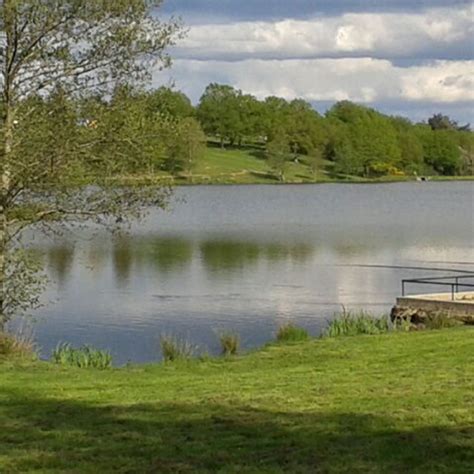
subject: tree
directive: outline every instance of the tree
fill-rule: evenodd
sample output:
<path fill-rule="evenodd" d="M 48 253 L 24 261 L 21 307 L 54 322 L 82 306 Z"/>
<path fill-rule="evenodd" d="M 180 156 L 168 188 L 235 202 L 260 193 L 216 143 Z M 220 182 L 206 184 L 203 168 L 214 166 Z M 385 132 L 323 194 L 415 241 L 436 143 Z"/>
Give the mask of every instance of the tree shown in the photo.
<path fill-rule="evenodd" d="M 277 176 L 280 181 L 285 181 L 285 172 L 287 168 L 291 150 L 287 139 L 283 133 L 267 143 L 266 150 L 268 158 L 268 163 L 271 169 L 275 172 Z"/>
<path fill-rule="evenodd" d="M 199 120 L 205 132 L 210 135 L 213 135 L 219 138 L 222 148 L 227 140 L 232 145 L 242 136 L 244 125 L 241 114 L 240 107 L 242 92 L 230 86 L 213 83 L 206 87 L 203 95 L 200 100 L 197 111 Z"/>
<path fill-rule="evenodd" d="M 414 125 L 408 120 L 402 117 L 391 117 L 391 122 L 396 131 L 400 153 L 400 160 L 398 164 L 403 171 L 409 174 L 423 173 L 424 161 L 424 156 L 423 145 L 416 132 Z"/>
<path fill-rule="evenodd" d="M 456 175 L 459 171 L 462 165 L 461 156 L 461 152 L 451 132 L 447 130 L 432 131 L 428 129 L 419 131 L 423 145 L 425 162 L 433 168 L 437 172 L 443 175 Z"/>
<path fill-rule="evenodd" d="M 101 155 L 115 139 L 124 140 L 109 133 L 105 138 L 96 132 L 97 122 L 85 122 L 76 134 L 81 118 L 73 104 L 89 96 L 106 97 L 119 85 L 143 83 L 150 78 L 152 69 L 168 67 L 171 61 L 166 49 L 182 35 L 181 25 L 173 19 L 162 23 L 151 10 L 160 6 L 162 1 L 140 0 L 15 0 L 3 0 L 0 9 L 1 126 L 0 133 L 1 182 L 0 187 L 0 326 L 8 321 L 13 313 L 34 299 L 23 291 L 23 303 L 15 303 L 19 293 L 11 293 L 24 279 L 25 265 L 15 265 L 19 272 L 12 276 L 11 256 L 18 245 L 17 238 L 26 227 L 42 225 L 48 228 L 55 222 L 70 223 L 91 219 L 108 225 L 140 214 L 147 205 L 164 206 L 167 194 L 165 190 L 153 190 L 149 187 L 112 187 L 103 167 L 110 162 Z M 114 162 L 127 161 L 128 157 L 116 152 Z M 93 185 L 83 189 L 84 183 Z"/>
<path fill-rule="evenodd" d="M 191 172 L 196 163 L 204 154 L 207 140 L 205 135 L 196 119 L 189 117 L 180 121 L 176 121 L 169 126 L 166 146 L 167 148 L 164 168 L 172 174 L 175 174 L 180 171 Z"/>
<path fill-rule="evenodd" d="M 156 90 L 148 94 L 147 101 L 147 107 L 153 111 L 179 119 L 189 118 L 195 116 L 195 110 L 190 100 L 183 92 L 177 91 L 167 87 L 161 87 Z"/>
<path fill-rule="evenodd" d="M 449 130 L 466 131 L 470 131 L 470 124 L 466 124 L 462 126 L 458 125 L 458 123 L 447 116 L 442 114 L 435 114 L 430 118 L 428 119 L 428 123 L 432 130 Z"/>
<path fill-rule="evenodd" d="M 371 109 L 345 101 L 336 104 L 328 113 L 328 118 L 333 121 L 339 121 L 344 131 L 344 140 L 336 146 L 337 150 L 335 162 L 339 171 L 368 177 L 386 174 L 396 170 L 396 165 L 400 162 L 401 154 L 395 129 L 387 117 Z M 347 152 L 349 156 L 342 154 Z"/>

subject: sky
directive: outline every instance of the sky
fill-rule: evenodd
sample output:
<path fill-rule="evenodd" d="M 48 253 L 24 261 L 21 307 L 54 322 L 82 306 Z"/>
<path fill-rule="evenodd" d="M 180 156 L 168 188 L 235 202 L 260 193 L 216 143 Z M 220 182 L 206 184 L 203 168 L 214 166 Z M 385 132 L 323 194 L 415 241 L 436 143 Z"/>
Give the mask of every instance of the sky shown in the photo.
<path fill-rule="evenodd" d="M 406 116 L 415 121 L 425 120 L 436 112 L 446 114 L 461 123 L 474 123 L 474 11 L 472 2 L 464 0 L 165 0 L 158 13 L 166 17 L 172 15 L 181 17 L 188 30 L 186 38 L 170 51 L 174 61 L 172 69 L 155 74 L 154 85 L 173 85 L 184 92 L 196 103 L 209 83 L 214 82 L 231 85 L 261 99 L 274 94 L 287 99 L 304 98 L 322 113 L 338 100 L 349 100 L 375 108 L 389 114 Z"/>

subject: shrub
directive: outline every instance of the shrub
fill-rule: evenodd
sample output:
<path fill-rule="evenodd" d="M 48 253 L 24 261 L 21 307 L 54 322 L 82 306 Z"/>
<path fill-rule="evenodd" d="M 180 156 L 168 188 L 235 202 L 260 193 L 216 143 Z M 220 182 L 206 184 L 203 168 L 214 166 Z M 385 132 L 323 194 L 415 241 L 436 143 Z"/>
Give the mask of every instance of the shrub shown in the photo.
<path fill-rule="evenodd" d="M 67 343 L 60 343 L 52 353 L 52 359 L 56 364 L 81 368 L 109 369 L 112 365 L 112 355 L 107 351 L 95 349 L 91 346 L 85 345 L 79 348 L 75 348 Z"/>
<path fill-rule="evenodd" d="M 165 334 L 160 337 L 160 344 L 163 358 L 165 362 L 170 362 L 180 360 L 187 360 L 192 358 L 196 355 L 197 351 L 197 347 L 193 345 L 188 341 L 184 339 L 179 338 L 172 335 L 167 335 Z"/>
<path fill-rule="evenodd" d="M 287 323 L 282 325 L 278 328 L 277 335 L 277 342 L 291 342 L 304 341 L 308 340 L 310 336 L 307 330 L 303 328 L 297 326 L 291 323 Z"/>
<path fill-rule="evenodd" d="M 240 338 L 239 334 L 231 332 L 224 332 L 219 335 L 219 340 L 220 342 L 222 355 L 229 356 L 236 355 L 240 347 Z"/>
<path fill-rule="evenodd" d="M 37 357 L 36 346 L 32 333 L 22 332 L 15 334 L 11 334 L 3 332 L 0 332 L 0 357 L 15 358 L 22 358 L 24 359 L 29 358 L 33 359 Z"/>
<path fill-rule="evenodd" d="M 434 330 L 435 329 L 441 329 L 454 327 L 464 324 L 461 322 L 449 316 L 451 315 L 444 313 L 430 313 L 427 317 L 423 325 L 428 329 Z"/>
<path fill-rule="evenodd" d="M 387 316 L 376 317 L 367 312 L 361 311 L 354 313 L 350 311 L 346 311 L 344 307 L 342 313 L 335 314 L 334 320 L 330 321 L 328 326 L 322 335 L 328 337 L 351 336 L 363 334 L 379 334 L 387 332 L 391 329 L 391 325 Z"/>

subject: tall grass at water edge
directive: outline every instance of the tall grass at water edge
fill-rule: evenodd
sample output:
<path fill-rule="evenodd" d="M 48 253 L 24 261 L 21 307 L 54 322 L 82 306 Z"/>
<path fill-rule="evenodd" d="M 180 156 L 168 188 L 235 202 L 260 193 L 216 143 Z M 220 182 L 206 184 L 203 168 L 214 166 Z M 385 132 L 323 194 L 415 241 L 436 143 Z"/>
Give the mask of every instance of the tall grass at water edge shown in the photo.
<path fill-rule="evenodd" d="M 33 332 L 29 326 L 25 327 L 22 326 L 20 329 L 13 333 L 0 331 L 0 357 L 27 359 L 36 359 L 38 356 L 38 348 L 35 342 Z"/>
<path fill-rule="evenodd" d="M 240 346 L 240 335 L 235 332 L 223 332 L 218 334 L 218 336 L 221 348 L 221 354 L 224 356 L 232 356 L 237 354 L 239 350 Z"/>
<path fill-rule="evenodd" d="M 276 338 L 278 342 L 294 342 L 305 341 L 310 338 L 308 331 L 306 329 L 299 327 L 292 323 L 287 323 L 279 326 L 277 333 Z"/>
<path fill-rule="evenodd" d="M 109 369 L 112 365 L 112 355 L 107 351 L 99 350 L 87 345 L 77 348 L 72 347 L 69 343 L 61 343 L 53 350 L 51 358 L 56 364 L 81 368 Z"/>
<path fill-rule="evenodd" d="M 335 315 L 334 319 L 329 322 L 328 326 L 323 333 L 323 337 L 329 337 L 352 336 L 365 334 L 368 335 L 374 335 L 388 332 L 394 328 L 388 316 L 383 316 L 377 317 L 364 311 L 352 312 L 343 308 L 342 312 Z"/>
<path fill-rule="evenodd" d="M 166 362 L 171 362 L 181 360 L 189 360 L 196 356 L 198 352 L 198 347 L 189 342 L 188 340 L 167 334 L 162 334 L 160 337 L 160 344 L 163 360 Z"/>

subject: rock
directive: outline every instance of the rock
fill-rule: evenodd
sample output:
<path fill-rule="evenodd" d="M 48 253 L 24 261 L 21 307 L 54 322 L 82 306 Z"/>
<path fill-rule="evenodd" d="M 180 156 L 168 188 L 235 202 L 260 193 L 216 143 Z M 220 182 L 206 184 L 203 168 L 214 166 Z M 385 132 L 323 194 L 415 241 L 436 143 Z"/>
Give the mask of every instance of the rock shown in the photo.
<path fill-rule="evenodd" d="M 438 310 L 432 310 L 409 307 L 399 306 L 398 305 L 393 307 L 390 315 L 391 321 L 395 324 L 411 324 L 410 329 L 422 329 L 424 328 L 435 320 L 443 319 L 456 321 L 460 324 L 474 324 L 474 319 L 473 315 L 464 313 L 446 312 Z"/>

